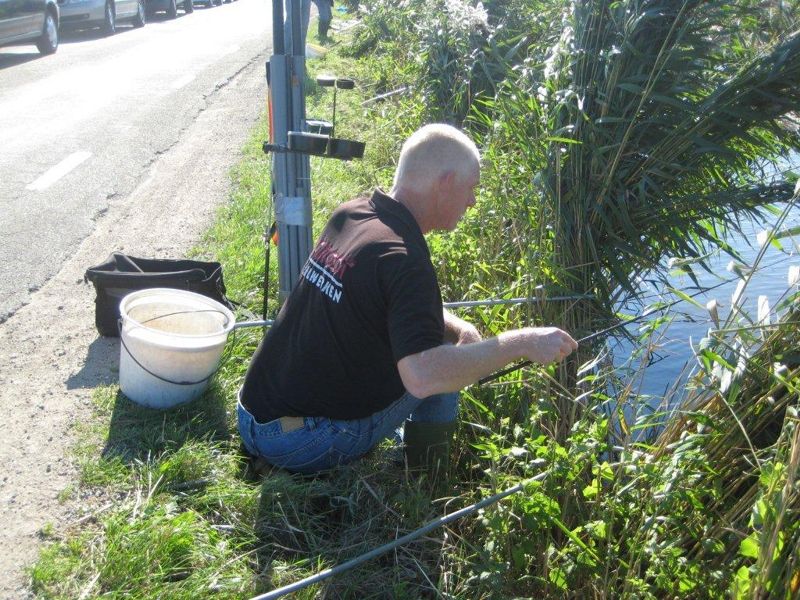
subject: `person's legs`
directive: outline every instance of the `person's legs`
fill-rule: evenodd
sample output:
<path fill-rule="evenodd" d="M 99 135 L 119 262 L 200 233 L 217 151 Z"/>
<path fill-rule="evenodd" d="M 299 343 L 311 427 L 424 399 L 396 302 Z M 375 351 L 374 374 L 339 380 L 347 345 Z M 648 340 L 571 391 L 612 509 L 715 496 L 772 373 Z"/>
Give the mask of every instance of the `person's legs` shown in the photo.
<path fill-rule="evenodd" d="M 332 19 L 331 0 L 314 0 L 314 2 L 317 7 L 319 16 L 318 25 L 318 36 L 321 41 L 326 39 L 327 35 Z"/>
<path fill-rule="evenodd" d="M 458 393 L 420 399 L 407 393 L 385 409 L 366 418 L 354 420 L 334 420 L 322 417 L 284 418 L 260 425 L 239 402 L 237 408 L 240 434 L 245 448 L 252 454 L 264 457 L 271 464 L 294 472 L 311 473 L 348 463 L 362 456 L 382 440 L 391 436 L 410 414 L 417 423 L 454 424 L 457 413 Z"/>

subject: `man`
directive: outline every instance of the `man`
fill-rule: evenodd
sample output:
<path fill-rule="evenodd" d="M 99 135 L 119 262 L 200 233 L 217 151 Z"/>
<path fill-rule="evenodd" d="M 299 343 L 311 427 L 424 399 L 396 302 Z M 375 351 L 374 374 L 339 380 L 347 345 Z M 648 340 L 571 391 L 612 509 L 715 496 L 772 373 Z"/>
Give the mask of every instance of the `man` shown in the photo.
<path fill-rule="evenodd" d="M 340 205 L 333 213 L 301 274 L 300 281 L 253 357 L 242 388 L 238 407 L 239 429 L 248 451 L 292 472 L 312 473 L 357 459 L 383 439 L 392 436 L 405 419 L 403 438 L 409 465 L 425 464 L 433 458 L 446 459 L 447 441 L 455 428 L 459 390 L 509 363 L 522 358 L 544 364 L 563 359 L 578 346 L 571 336 L 557 328 L 523 328 L 484 341 L 473 326 L 445 311 L 424 235 L 432 230 L 452 230 L 474 202 L 480 167 L 478 150 L 469 138 L 449 125 L 434 124 L 421 128 L 404 143 L 390 193 L 376 190 L 371 198 L 362 198 Z"/>

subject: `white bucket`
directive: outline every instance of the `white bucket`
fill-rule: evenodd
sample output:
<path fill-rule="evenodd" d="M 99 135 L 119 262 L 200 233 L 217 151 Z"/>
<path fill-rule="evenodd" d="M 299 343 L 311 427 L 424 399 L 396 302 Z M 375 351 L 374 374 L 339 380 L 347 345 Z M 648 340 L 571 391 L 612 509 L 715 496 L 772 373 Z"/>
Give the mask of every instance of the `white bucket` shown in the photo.
<path fill-rule="evenodd" d="M 120 388 L 127 397 L 138 404 L 155 408 L 166 408 L 189 401 L 199 396 L 206 388 L 209 380 L 216 370 L 228 336 L 235 323 L 234 316 L 229 309 L 213 299 L 189 291 L 161 288 L 154 288 L 137 291 L 127 295 L 121 300 Z"/>

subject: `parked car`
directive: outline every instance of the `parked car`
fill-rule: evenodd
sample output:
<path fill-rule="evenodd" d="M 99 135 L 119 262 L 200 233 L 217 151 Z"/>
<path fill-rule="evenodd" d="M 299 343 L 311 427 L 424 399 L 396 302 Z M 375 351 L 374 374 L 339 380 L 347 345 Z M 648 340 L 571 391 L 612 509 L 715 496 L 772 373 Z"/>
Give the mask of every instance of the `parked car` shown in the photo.
<path fill-rule="evenodd" d="M 145 26 L 146 16 L 145 0 L 57 0 L 61 16 L 60 23 L 61 29 L 79 29 L 95 27 L 100 27 L 104 34 L 113 35 L 116 31 L 117 24 L 128 21 L 136 28 Z"/>
<path fill-rule="evenodd" d="M 211 8 L 214 6 L 218 6 L 222 4 L 224 0 L 194 0 L 192 1 L 196 4 L 201 4 L 205 6 L 207 8 Z"/>
<path fill-rule="evenodd" d="M 194 9 L 193 0 L 182 0 L 180 3 L 176 0 L 146 0 L 147 13 L 151 15 L 157 12 L 164 12 L 169 19 L 173 19 L 177 17 L 177 13 L 178 7 L 182 8 L 186 14 L 192 13 Z"/>
<path fill-rule="evenodd" d="M 0 46 L 16 44 L 24 44 L 35 43 L 40 53 L 49 54 L 56 52 L 58 45 L 59 10 L 55 0 L 0 0 Z"/>

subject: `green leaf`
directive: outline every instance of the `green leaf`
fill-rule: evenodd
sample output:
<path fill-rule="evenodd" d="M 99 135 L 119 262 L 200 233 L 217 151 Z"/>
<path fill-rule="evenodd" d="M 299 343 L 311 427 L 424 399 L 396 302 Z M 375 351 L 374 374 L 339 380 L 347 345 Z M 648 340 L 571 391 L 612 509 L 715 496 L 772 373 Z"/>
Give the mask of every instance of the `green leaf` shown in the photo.
<path fill-rule="evenodd" d="M 578 140 L 567 138 L 555 136 L 549 136 L 544 139 L 547 142 L 552 142 L 570 144 L 582 144 L 582 142 Z"/>
<path fill-rule="evenodd" d="M 549 579 L 551 583 L 555 585 L 558 589 L 563 590 L 567 590 L 567 582 L 565 572 L 560 568 L 553 568 L 549 573 Z"/>
<path fill-rule="evenodd" d="M 760 548 L 755 533 L 741 541 L 739 550 L 739 554 L 743 556 L 755 559 L 758 559 Z"/>
<path fill-rule="evenodd" d="M 599 493 L 599 488 L 600 488 L 598 479 L 594 478 L 591 484 L 586 486 L 582 491 L 585 498 L 589 499 L 593 499 L 597 497 Z"/>
<path fill-rule="evenodd" d="M 705 311 L 705 306 L 684 292 L 680 290 L 673 288 L 669 288 L 672 293 L 673 293 L 681 299 L 693 305 L 703 311 Z"/>
<path fill-rule="evenodd" d="M 702 542 L 703 549 L 707 552 L 711 554 L 722 554 L 725 549 L 724 544 L 720 540 L 713 538 L 705 538 Z"/>
<path fill-rule="evenodd" d="M 750 598 L 749 590 L 750 586 L 750 571 L 748 567 L 742 565 L 738 570 L 735 576 L 734 585 L 734 598 L 737 600 L 745 600 Z"/>

